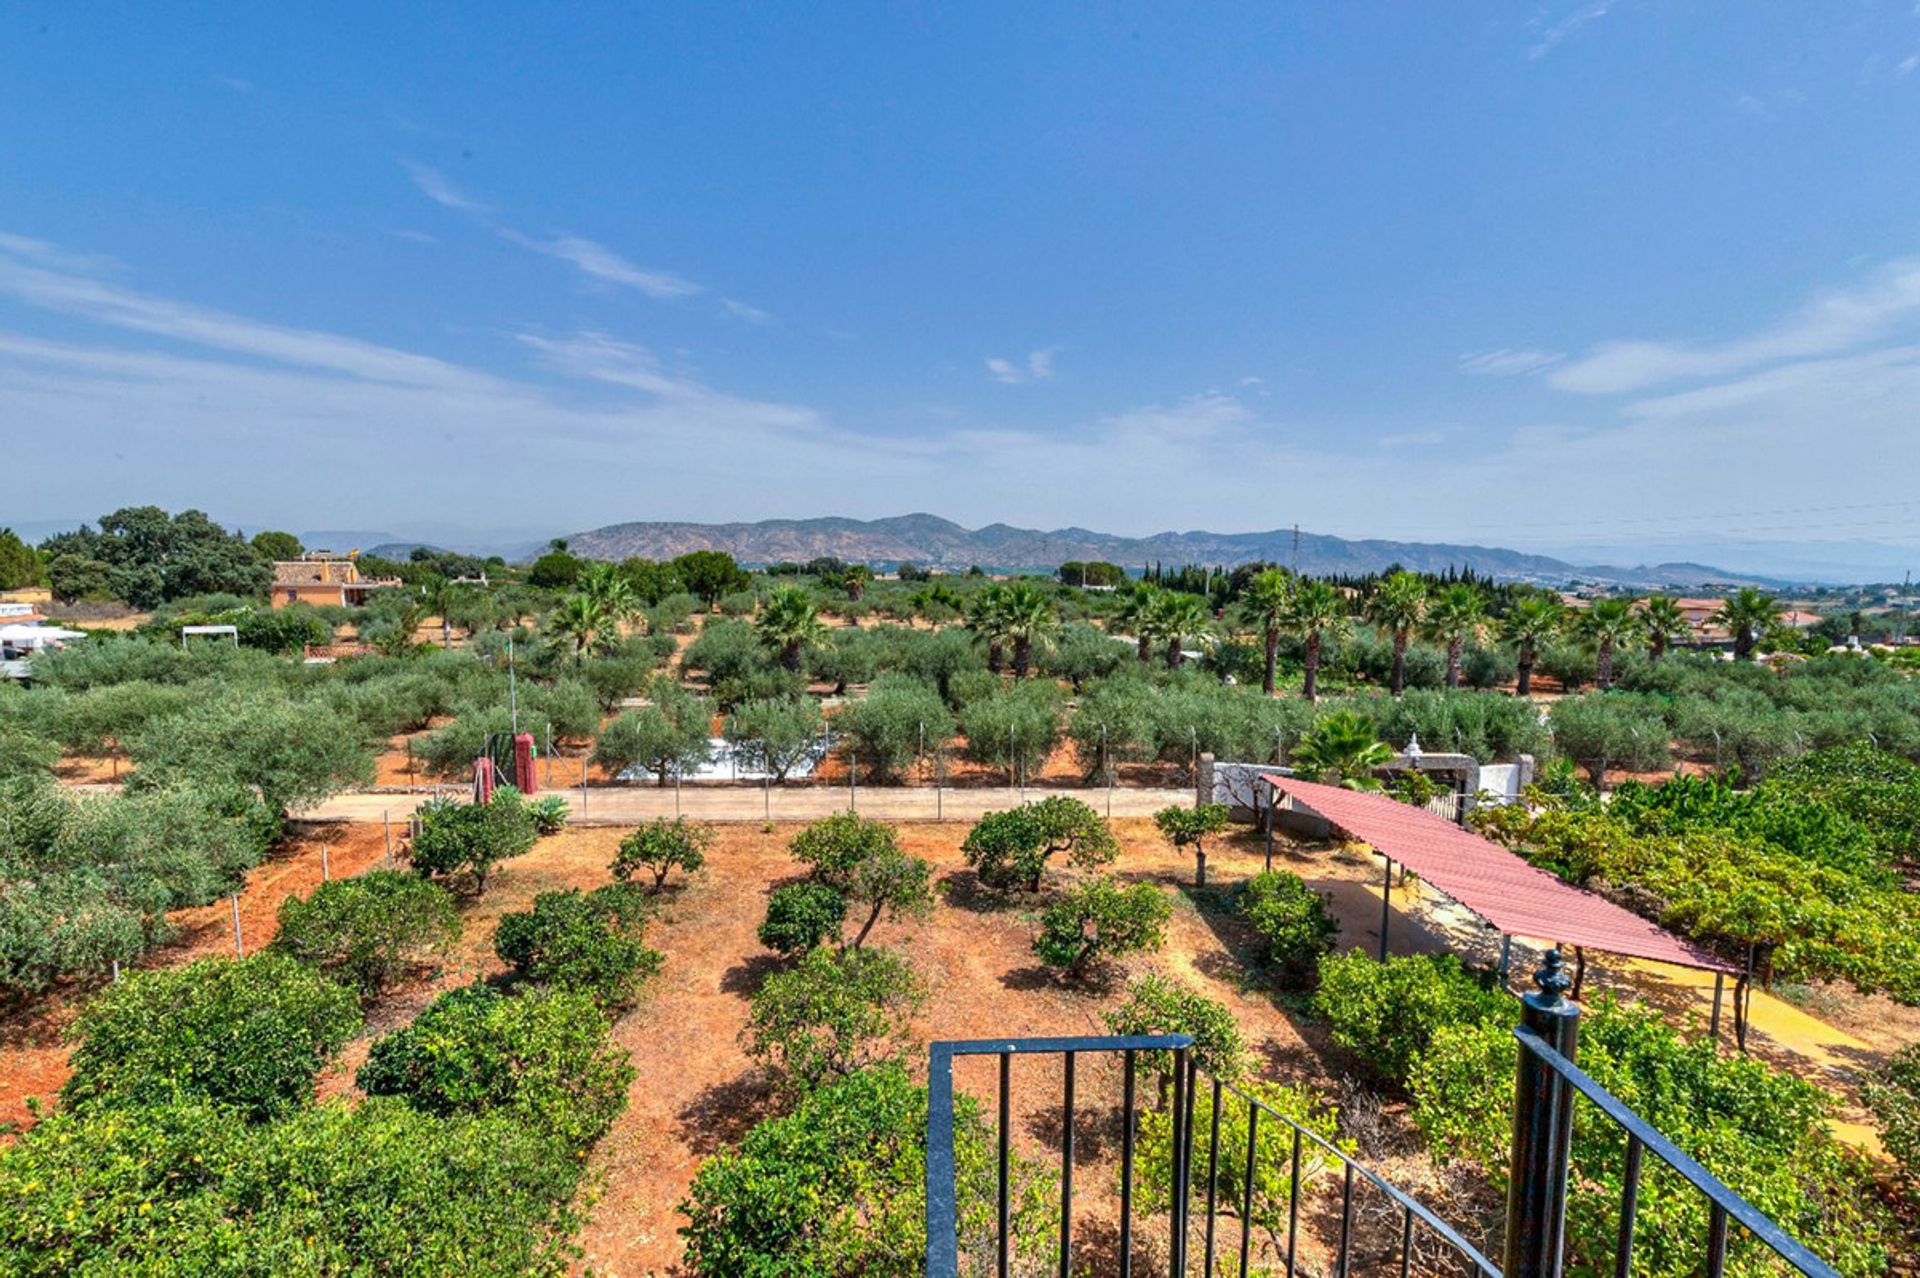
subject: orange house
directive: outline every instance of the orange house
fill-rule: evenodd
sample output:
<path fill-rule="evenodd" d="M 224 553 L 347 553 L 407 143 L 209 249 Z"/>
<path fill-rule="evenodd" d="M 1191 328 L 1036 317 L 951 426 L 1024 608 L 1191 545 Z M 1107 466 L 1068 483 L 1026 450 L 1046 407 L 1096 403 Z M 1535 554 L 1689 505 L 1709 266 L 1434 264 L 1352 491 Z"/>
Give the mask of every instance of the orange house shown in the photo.
<path fill-rule="evenodd" d="M 398 578 L 366 579 L 357 571 L 357 551 L 344 555 L 322 552 L 310 553 L 295 561 L 275 561 L 271 605 L 277 609 L 297 602 L 318 605 L 358 606 L 364 603 L 371 591 L 397 587 L 403 584 Z"/>

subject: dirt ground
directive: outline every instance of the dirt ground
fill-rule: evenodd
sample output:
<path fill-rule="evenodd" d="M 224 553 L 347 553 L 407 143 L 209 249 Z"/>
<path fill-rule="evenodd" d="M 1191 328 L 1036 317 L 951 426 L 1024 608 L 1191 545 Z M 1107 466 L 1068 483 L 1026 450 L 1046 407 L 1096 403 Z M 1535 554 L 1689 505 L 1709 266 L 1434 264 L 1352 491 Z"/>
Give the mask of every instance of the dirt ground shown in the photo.
<path fill-rule="evenodd" d="M 1489 1206 L 1483 1189 L 1436 1171 L 1410 1144 L 1393 1107 L 1342 1084 L 1354 1064 L 1260 975 L 1250 939 L 1224 904 L 1226 892 L 1262 866 L 1263 844 L 1241 833 L 1209 850 L 1209 891 L 1192 890 L 1193 861 L 1166 848 L 1147 819 L 1126 817 L 1113 823 L 1123 849 L 1116 871 L 1162 883 L 1175 905 L 1164 951 L 1128 963 L 1097 988 L 1069 988 L 1038 966 L 1029 951 L 1037 913 L 1033 900 L 1000 901 L 978 890 L 959 853 L 964 823 L 907 822 L 898 826 L 903 847 L 933 862 L 941 901 L 923 923 L 878 925 L 869 943 L 899 949 L 929 986 L 928 1008 L 914 1028 L 918 1040 L 1105 1033 L 1102 1015 L 1124 999 L 1126 980 L 1153 970 L 1169 974 L 1233 1009 L 1262 1076 L 1306 1085 L 1343 1109 L 1368 1161 L 1442 1210 Z M 614 1027 L 638 1071 L 624 1112 L 593 1156 L 602 1183 L 580 1238 L 584 1266 L 617 1278 L 679 1271 L 678 1204 L 702 1159 L 740 1136 L 772 1107 L 767 1084 L 739 1045 L 751 995 L 775 964 L 754 938 L 767 893 L 801 869 L 785 851 L 797 825 L 722 824 L 705 870 L 666 892 L 648 939 L 667 959 L 646 1000 Z M 352 1074 L 377 1036 L 408 1021 L 440 991 L 500 969 L 490 939 L 501 914 L 526 908 L 540 891 L 604 884 L 622 828 L 584 828 L 565 831 L 499 868 L 484 898 L 464 906 L 464 937 L 440 969 L 398 988 L 371 1011 L 368 1027 L 321 1079 L 321 1095 L 352 1095 Z M 286 894 L 309 892 L 321 880 L 322 848 L 331 874 L 349 876 L 384 863 L 386 839 L 379 824 L 332 824 L 300 829 L 272 860 L 253 871 L 240 898 L 241 936 L 249 954 L 272 939 L 275 913 Z M 1075 1232 L 1089 1260 L 1112 1251 L 1120 1086 L 1118 1062 L 1089 1057 L 1079 1068 Z M 59 989 L 31 1010 L 0 1021 L 0 1120 L 30 1122 L 25 1097 L 52 1097 L 67 1073 L 60 1033 L 83 992 Z M 1282 845 L 1277 860 L 1326 893 L 1342 925 L 1341 944 L 1374 950 L 1380 925 L 1379 862 L 1361 849 Z M 1018 1060 L 1013 1073 L 1015 1149 L 1054 1168 L 1061 1152 L 1059 1059 Z M 1424 896 L 1416 883 L 1395 891 L 1389 934 L 1394 952 L 1464 950 L 1490 959 L 1497 940 Z M 178 938 L 146 960 L 151 966 L 233 951 L 233 905 L 226 901 L 177 914 Z M 1337 1181 L 1312 1198 L 1306 1229 L 1315 1240 L 1333 1237 Z M 955 1080 L 992 1110 L 993 1062 L 962 1061 Z M 1398 1222 L 1382 1215 L 1361 1231 L 1381 1238 L 1382 1258 L 1398 1240 Z M 1587 974 L 1589 991 L 1633 977 L 1594 963 Z M 1515 949 L 1514 984 L 1531 968 L 1532 954 Z"/>

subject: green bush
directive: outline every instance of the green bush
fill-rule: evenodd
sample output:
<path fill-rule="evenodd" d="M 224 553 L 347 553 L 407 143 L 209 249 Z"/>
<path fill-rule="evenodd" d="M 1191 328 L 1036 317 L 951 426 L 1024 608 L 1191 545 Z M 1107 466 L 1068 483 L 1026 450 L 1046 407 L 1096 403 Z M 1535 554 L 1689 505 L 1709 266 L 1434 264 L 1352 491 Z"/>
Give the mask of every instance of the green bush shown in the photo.
<path fill-rule="evenodd" d="M 1238 898 L 1238 908 L 1266 944 L 1268 960 L 1289 984 L 1298 983 L 1316 973 L 1319 960 L 1333 949 L 1340 925 L 1328 914 L 1324 897 L 1306 885 L 1299 876 L 1285 871 L 1266 871 L 1244 883 Z"/>
<path fill-rule="evenodd" d="M 360 1009 L 354 992 L 291 957 L 266 953 L 239 960 L 208 958 L 183 966 L 135 973 L 101 992 L 76 1018 L 68 1035 L 79 1043 L 71 1058 L 72 1074 L 60 1093 L 64 1104 L 75 1111 L 180 1100 L 229 1105 L 256 1122 L 282 1114 L 311 1099 L 316 1073 L 361 1025 Z"/>
<path fill-rule="evenodd" d="M 115 960 L 127 965 L 172 933 L 167 911 L 211 901 L 237 883 L 242 870 L 260 861 L 279 823 L 256 798 L 236 789 L 159 789 L 111 796 L 74 794 L 48 783 L 0 782 L 0 992 L 17 996 L 37 991 L 61 976 L 106 974 Z"/>
<path fill-rule="evenodd" d="M 418 1111 L 437 1115 L 506 1113 L 580 1150 L 597 1139 L 625 1105 L 627 1085 L 634 1076 L 625 1051 L 610 1045 L 608 1021 L 586 992 L 536 990 L 509 996 L 481 983 L 444 993 L 408 1026 L 377 1040 L 356 1079 L 368 1095 L 397 1095 Z"/>
<path fill-rule="evenodd" d="M 1873 1170 L 1863 1155 L 1842 1145 L 1825 1126 L 1834 1104 L 1819 1088 L 1748 1057 L 1722 1056 L 1710 1038 L 1684 1042 L 1652 1009 L 1624 1007 L 1603 996 L 1581 1019 L 1578 1063 L 1592 1078 L 1779 1225 L 1846 1275 L 1882 1274 L 1900 1243 L 1894 1227 L 1873 1189 Z M 1415 1058 L 1410 1084 L 1416 1119 L 1438 1160 L 1475 1163 L 1504 1191 L 1512 1123 L 1510 1099 L 1517 1056 L 1507 1019 L 1443 1024 Z M 1569 1272 L 1600 1272 L 1612 1264 L 1627 1147 L 1626 1132 L 1588 1105 L 1575 1105 L 1566 1238 Z M 1702 1272 L 1709 1214 L 1704 1198 L 1657 1160 L 1645 1161 L 1636 1229 L 1635 1274 L 1679 1278 Z M 1757 1275 L 1778 1272 L 1770 1253 L 1737 1229 L 1730 1244 L 1728 1274 Z"/>
<path fill-rule="evenodd" d="M 689 1270 L 711 1278 L 827 1278 L 838 1275 L 908 1278 L 924 1269 L 927 1093 L 895 1062 L 868 1068 L 804 1096 L 793 1113 L 757 1124 L 737 1149 L 719 1152 L 702 1163 L 680 1209 L 690 1222 L 682 1230 Z M 958 1238 L 963 1255 L 985 1261 L 996 1244 L 996 1174 L 991 1133 L 970 1096 L 955 1096 L 955 1178 Z M 1017 1256 L 1030 1265 L 1053 1253 L 1055 1210 L 1044 1185 L 1017 1153 L 1010 1168 L 1011 1235 Z"/>
<path fill-rule="evenodd" d="M 643 944 L 649 906 L 637 888 L 621 882 L 583 893 L 577 889 L 537 894 L 530 911 L 508 913 L 501 917 L 494 938 L 494 951 L 520 977 L 555 989 L 584 992 L 605 1008 L 624 1008 L 636 1002 L 642 983 L 660 970 L 664 956 Z"/>
<path fill-rule="evenodd" d="M 1192 846 L 1196 859 L 1196 884 L 1204 886 L 1206 863 L 1205 840 L 1222 833 L 1228 828 L 1230 813 L 1226 804 L 1202 803 L 1190 808 L 1172 804 L 1154 813 L 1153 819 L 1162 836 L 1177 849 Z"/>
<path fill-rule="evenodd" d="M 570 810 L 566 799 L 559 795 L 545 795 L 527 801 L 526 806 L 528 815 L 532 821 L 537 835 L 548 836 L 555 834 L 565 828 L 570 818 Z"/>
<path fill-rule="evenodd" d="M 1223 1219 L 1237 1218 L 1243 1201 L 1251 1205 L 1246 1224 L 1266 1235 L 1269 1246 L 1278 1251 L 1285 1239 L 1293 1190 L 1292 1142 L 1285 1137 L 1286 1129 L 1273 1118 L 1274 1113 L 1350 1153 L 1354 1143 L 1340 1138 L 1337 1110 L 1319 1104 L 1306 1089 L 1253 1079 L 1237 1085 L 1271 1112 L 1261 1119 L 1249 1199 L 1245 1159 L 1250 1123 L 1247 1105 L 1236 1097 L 1226 1098 L 1219 1115 L 1218 1199 Z M 1147 1108 L 1139 1114 L 1135 1174 L 1139 1209 L 1153 1214 L 1171 1206 L 1174 1159 L 1172 1114 L 1165 1108 Z M 1212 1088 L 1201 1086 L 1194 1095 L 1188 1148 L 1190 1184 L 1209 1185 L 1214 1117 Z M 1317 1183 L 1332 1176 L 1341 1164 L 1312 1140 L 1301 1141 L 1299 1196 L 1303 1203 Z"/>
<path fill-rule="evenodd" d="M 1048 859 L 1056 853 L 1066 853 L 1070 861 L 1079 868 L 1095 868 L 1115 861 L 1119 847 L 1105 821 L 1087 803 L 1065 796 L 1056 796 L 985 815 L 971 829 L 962 847 L 968 863 L 975 867 L 982 882 L 996 888 L 1021 887 L 1037 893 Z"/>
<path fill-rule="evenodd" d="M 711 705 L 706 699 L 695 696 L 668 675 L 656 676 L 647 690 L 652 704 L 641 709 L 626 711 L 601 730 L 590 761 L 616 774 L 638 767 L 652 772 L 663 787 L 674 774 L 684 774 L 705 765 L 711 756 Z"/>
<path fill-rule="evenodd" d="M 1873 1075 L 1863 1090 L 1863 1098 L 1880 1125 L 1882 1144 L 1895 1161 L 1910 1196 L 1920 1195 L 1920 1043 L 1897 1051 L 1881 1069 Z"/>
<path fill-rule="evenodd" d="M 452 897 L 443 887 L 403 872 L 375 869 L 357 878 L 323 883 L 308 898 L 286 897 L 278 912 L 278 925 L 272 948 L 311 965 L 358 990 L 363 1000 L 372 1000 L 402 977 L 408 968 L 445 953 L 459 937 L 462 926 Z"/>
<path fill-rule="evenodd" d="M 824 721 L 818 701 L 803 696 L 749 701 L 737 706 L 726 722 L 725 735 L 733 747 L 735 755 L 746 766 L 769 773 L 774 781 L 783 781 L 793 768 L 811 759 L 820 746 Z"/>
<path fill-rule="evenodd" d="M 923 916 L 932 906 L 930 887 L 931 865 L 925 859 L 908 856 L 899 848 L 893 827 L 884 822 L 862 818 L 852 813 L 840 813 L 811 823 L 796 835 L 790 847 L 795 858 L 813 866 L 813 879 L 836 889 L 850 906 L 864 906 L 869 913 L 849 945 L 857 950 L 883 914 L 895 919 Z"/>
<path fill-rule="evenodd" d="M 141 784 L 231 784 L 253 789 L 277 812 L 312 804 L 343 788 L 371 784 L 374 777 L 374 753 L 363 744 L 356 724 L 316 700 L 297 701 L 278 688 L 240 686 L 208 696 L 164 717 L 148 720 L 128 744 Z"/>
<path fill-rule="evenodd" d="M 1507 1030 L 1518 1023 L 1519 1003 L 1512 996 L 1483 982 L 1451 955 L 1392 956 L 1383 964 L 1357 950 L 1321 958 L 1314 1010 L 1329 1024 L 1334 1040 L 1351 1051 L 1379 1081 L 1403 1087 L 1420 1054 L 1426 1050 L 1437 1030 L 1445 1026 L 1491 1024 Z"/>
<path fill-rule="evenodd" d="M 1103 1018 L 1112 1034 L 1126 1036 L 1188 1035 L 1194 1040 L 1190 1055 L 1207 1074 L 1232 1084 L 1244 1075 L 1247 1063 L 1245 1043 L 1232 1012 L 1221 1003 L 1154 973 L 1130 984 L 1126 1002 Z M 1170 1052 L 1148 1052 L 1140 1057 L 1141 1068 L 1164 1075 L 1171 1073 L 1172 1057 Z"/>
<path fill-rule="evenodd" d="M 643 868 L 652 875 L 652 887 L 657 892 L 662 889 L 669 874 L 677 868 L 686 876 L 698 871 L 705 865 L 705 854 L 717 835 L 712 826 L 680 817 L 670 818 L 660 817 L 644 824 L 622 839 L 610 870 L 614 877 L 624 883 Z"/>
<path fill-rule="evenodd" d="M 1104 875 L 1064 894 L 1043 912 L 1040 931 L 1033 941 L 1033 950 L 1045 965 L 1062 969 L 1069 978 L 1076 978 L 1113 959 L 1158 949 L 1165 944 L 1165 925 L 1172 911 L 1164 894 L 1151 882 L 1137 882 L 1123 887 Z"/>
<path fill-rule="evenodd" d="M 1038 775 L 1061 737 L 1060 692 L 1050 681 L 1020 681 L 1008 687 L 971 701 L 960 711 L 961 729 L 966 738 L 967 758 L 1030 778 Z"/>
<path fill-rule="evenodd" d="M 489 876 L 498 862 L 526 853 L 537 841 L 536 825 L 518 792 L 504 786 L 485 804 L 449 802 L 424 804 L 419 810 L 420 829 L 411 844 L 411 864 L 422 876 L 456 878 L 476 894 L 483 893 Z"/>
<path fill-rule="evenodd" d="M 748 1052 L 780 1076 L 788 1090 L 805 1091 L 880 1061 L 898 1056 L 905 1048 L 908 1021 L 925 1001 L 925 987 L 901 958 L 882 950 L 853 950 L 842 953 L 816 947 L 795 968 L 770 975 L 752 999 L 746 1038 Z"/>
<path fill-rule="evenodd" d="M 866 696 L 842 708 L 832 719 L 832 728 L 848 743 L 859 765 L 878 778 L 895 778 L 905 773 L 918 757 L 922 747 L 931 752 L 943 749 L 953 736 L 953 720 L 944 702 L 931 686 L 912 676 L 886 675 L 874 680 Z"/>
<path fill-rule="evenodd" d="M 783 955 L 794 956 L 813 950 L 829 937 L 838 937 L 847 909 L 847 901 L 838 890 L 824 883 L 808 881 L 781 886 L 770 894 L 765 918 L 756 933 L 761 944 Z"/>

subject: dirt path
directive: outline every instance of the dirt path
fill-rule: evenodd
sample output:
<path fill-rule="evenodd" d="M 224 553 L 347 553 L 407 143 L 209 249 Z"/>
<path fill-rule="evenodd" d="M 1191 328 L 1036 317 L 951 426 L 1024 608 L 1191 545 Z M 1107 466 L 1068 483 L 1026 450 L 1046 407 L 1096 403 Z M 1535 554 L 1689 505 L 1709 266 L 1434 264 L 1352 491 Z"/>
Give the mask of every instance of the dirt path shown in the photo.
<path fill-rule="evenodd" d="M 1171 804 L 1192 805 L 1191 787 L 1135 789 L 968 787 L 942 789 L 903 786 L 846 788 L 822 786 L 754 787 L 702 783 L 678 788 L 649 785 L 577 788 L 542 791 L 566 798 L 575 824 L 628 826 L 659 816 L 683 815 L 710 822 L 803 822 L 852 808 L 864 815 L 892 821 L 972 821 L 984 814 L 1057 793 L 1080 799 L 1116 817 L 1145 816 Z M 301 816 L 316 822 L 379 822 L 385 814 L 399 823 L 429 796 L 421 793 L 364 792 L 335 795 Z"/>

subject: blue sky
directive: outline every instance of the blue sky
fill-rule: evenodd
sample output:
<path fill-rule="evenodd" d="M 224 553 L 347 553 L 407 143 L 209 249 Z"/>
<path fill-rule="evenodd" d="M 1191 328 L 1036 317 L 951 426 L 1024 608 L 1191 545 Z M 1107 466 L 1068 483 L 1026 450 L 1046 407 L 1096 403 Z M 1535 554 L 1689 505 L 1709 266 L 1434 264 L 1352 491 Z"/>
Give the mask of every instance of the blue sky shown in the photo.
<path fill-rule="evenodd" d="M 1594 555 L 1793 541 L 1920 546 L 1920 165 L 1920 9 L 1906 3 L 1588 3 L 1545 4 L 592 6 L 9 5 L 0 14 L 0 522 L 84 518 L 132 501 L 198 506 L 247 526 L 382 528 L 415 535 L 558 532 L 624 519 L 939 513 L 963 521 L 1150 531 L 1301 526 L 1342 535 L 1479 541 Z"/>

